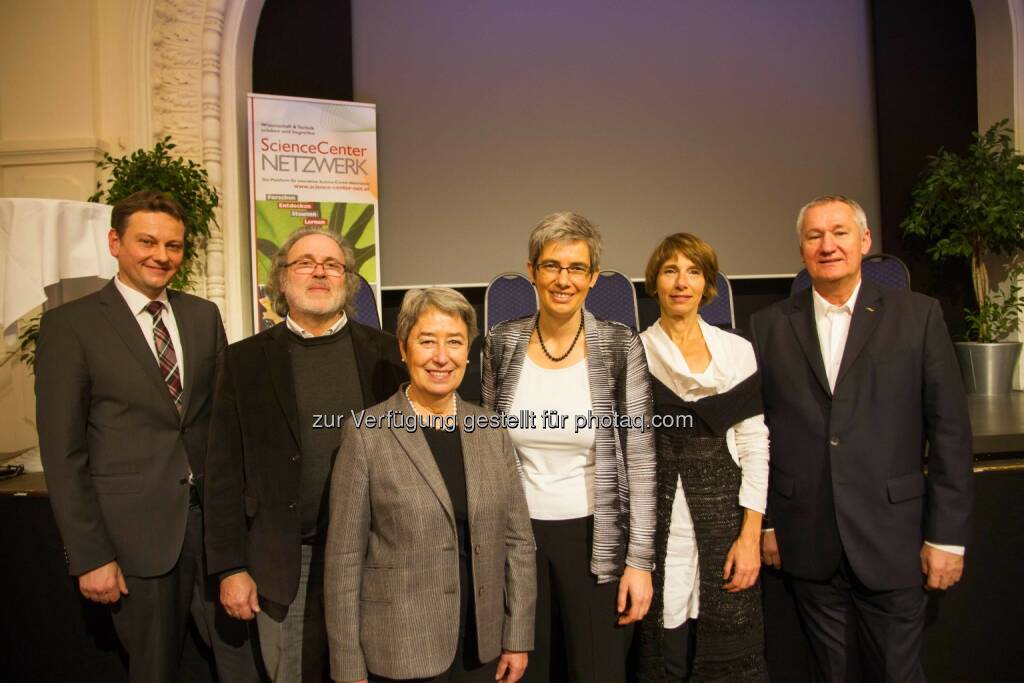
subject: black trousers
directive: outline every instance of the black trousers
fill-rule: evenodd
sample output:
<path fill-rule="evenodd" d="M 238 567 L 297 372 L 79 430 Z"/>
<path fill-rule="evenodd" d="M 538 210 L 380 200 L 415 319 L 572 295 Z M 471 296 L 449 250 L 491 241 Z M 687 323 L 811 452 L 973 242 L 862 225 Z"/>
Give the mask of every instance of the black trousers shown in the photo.
<path fill-rule="evenodd" d="M 592 539 L 592 516 L 578 519 L 553 521 L 532 520 L 537 550 L 537 568 L 538 588 L 535 627 L 535 643 L 523 681 L 534 683 L 564 680 L 559 671 L 552 670 L 553 611 L 560 611 L 568 680 L 574 683 L 600 683 L 626 680 L 626 657 L 632 636 L 632 626 L 622 627 L 617 625 L 618 615 L 616 609 L 618 581 L 599 584 L 590 570 Z"/>
<path fill-rule="evenodd" d="M 837 572 L 829 580 L 818 582 L 793 578 L 792 582 L 799 612 L 807 630 L 819 679 L 838 682 L 859 680 L 910 683 L 926 680 L 920 659 L 927 601 L 927 595 L 922 585 L 897 590 L 873 591 L 859 582 L 844 554 Z"/>
<path fill-rule="evenodd" d="M 688 680 L 692 669 L 693 646 L 695 633 L 695 620 L 688 620 L 678 627 L 670 629 L 664 629 L 663 652 L 666 680 L 675 682 Z"/>
<path fill-rule="evenodd" d="M 128 652 L 129 678 L 132 683 L 179 683 L 182 654 L 190 613 L 193 618 L 199 634 L 212 651 L 219 680 L 225 682 L 255 682 L 260 680 L 257 670 L 255 654 L 249 636 L 249 622 L 231 619 L 219 604 L 219 585 L 206 575 L 203 559 L 202 514 L 198 505 L 190 508 L 182 550 L 175 567 L 169 573 L 155 577 L 125 577 L 129 593 L 113 606 L 112 612 L 115 629 L 121 642 Z"/>

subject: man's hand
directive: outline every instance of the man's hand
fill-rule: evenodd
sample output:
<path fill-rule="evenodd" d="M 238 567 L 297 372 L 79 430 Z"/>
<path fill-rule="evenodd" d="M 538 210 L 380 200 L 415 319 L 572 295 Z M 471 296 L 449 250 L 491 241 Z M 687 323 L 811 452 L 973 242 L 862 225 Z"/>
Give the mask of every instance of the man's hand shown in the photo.
<path fill-rule="evenodd" d="M 223 578 L 220 583 L 220 600 L 228 615 L 237 619 L 252 620 L 260 610 L 258 602 L 257 587 L 255 582 L 247 572 L 243 571 Z"/>
<path fill-rule="evenodd" d="M 652 577 L 650 572 L 626 566 L 619 582 L 617 605 L 617 610 L 619 614 L 618 625 L 624 625 L 639 621 L 645 616 L 649 608 L 653 595 Z"/>
<path fill-rule="evenodd" d="M 775 532 L 772 530 L 762 532 L 761 546 L 762 558 L 764 564 L 769 565 L 777 569 L 781 569 L 781 558 L 778 546 Z"/>
<path fill-rule="evenodd" d="M 960 580 L 963 570 L 963 556 L 937 548 L 925 543 L 922 547 L 920 554 L 922 573 L 926 575 L 926 589 L 931 590 L 945 590 L 951 587 Z"/>
<path fill-rule="evenodd" d="M 522 678 L 527 667 L 528 653 L 524 652 L 515 652 L 503 651 L 499 661 L 496 673 L 495 680 L 504 683 L 514 683 Z"/>
<path fill-rule="evenodd" d="M 107 604 L 116 603 L 122 595 L 127 595 L 128 591 L 124 577 L 116 561 L 112 561 L 78 577 L 80 592 L 88 599 L 95 602 Z"/>
<path fill-rule="evenodd" d="M 731 593 L 735 593 L 751 588 L 756 582 L 760 571 L 761 563 L 759 537 L 741 535 L 733 543 L 727 555 L 722 577 L 725 582 L 723 589 Z"/>

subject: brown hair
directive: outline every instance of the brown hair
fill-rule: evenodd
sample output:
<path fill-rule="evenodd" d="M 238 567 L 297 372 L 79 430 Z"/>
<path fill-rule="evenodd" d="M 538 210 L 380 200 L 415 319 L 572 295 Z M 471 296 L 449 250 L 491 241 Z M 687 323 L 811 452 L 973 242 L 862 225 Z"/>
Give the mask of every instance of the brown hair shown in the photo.
<path fill-rule="evenodd" d="M 149 190 L 140 190 L 122 199 L 115 204 L 112 211 L 111 226 L 117 233 L 119 238 L 123 238 L 128 220 L 134 213 L 141 212 L 165 213 L 185 224 L 185 213 L 179 203 L 170 195 L 161 191 Z"/>
<path fill-rule="evenodd" d="M 707 304 L 717 296 L 717 278 L 719 271 L 717 256 L 713 248 L 706 242 L 700 238 L 688 233 L 675 233 L 663 239 L 654 251 L 648 261 L 645 273 L 645 289 L 650 296 L 657 296 L 657 280 L 661 267 L 677 253 L 682 254 L 701 270 L 705 280 L 705 286 L 700 305 Z"/>

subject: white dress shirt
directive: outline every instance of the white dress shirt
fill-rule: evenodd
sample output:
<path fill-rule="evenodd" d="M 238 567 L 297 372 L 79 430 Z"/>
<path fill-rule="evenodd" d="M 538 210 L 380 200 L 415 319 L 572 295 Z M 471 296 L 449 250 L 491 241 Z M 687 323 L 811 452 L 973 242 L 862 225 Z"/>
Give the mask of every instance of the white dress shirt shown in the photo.
<path fill-rule="evenodd" d="M 121 281 L 119 275 L 113 278 L 115 286 L 128 305 L 141 329 L 158 365 L 159 359 L 153 332 L 154 322 L 153 316 L 145 309 L 151 301 L 149 297 Z M 186 385 L 186 380 L 184 356 L 178 328 L 165 288 L 153 301 L 159 301 L 163 303 L 161 318 L 169 333 L 174 350 L 178 367 L 179 377 L 183 392 Z"/>
<path fill-rule="evenodd" d="M 698 318 L 698 323 L 711 356 L 711 363 L 703 372 L 696 373 L 690 370 L 683 354 L 658 321 L 641 334 L 651 374 L 683 399 L 690 401 L 727 391 L 755 373 L 757 366 L 752 345 L 741 337 L 710 325 Z M 681 481 L 677 480 L 665 560 L 664 607 L 664 628 L 675 628 L 699 614 L 699 576 L 697 546 L 692 522 Z M 742 471 L 738 502 L 740 506 L 763 513 L 766 506 L 769 464 L 769 438 L 763 415 L 759 414 L 742 421 L 726 432 L 726 442 L 730 455 Z"/>
<path fill-rule="evenodd" d="M 862 281 L 859 280 L 849 298 L 842 304 L 837 306 L 827 301 L 812 287 L 812 292 L 814 315 L 822 357 L 825 367 L 830 389 L 834 392 L 836 380 L 848 337 L 854 308 L 860 291 Z M 937 544 L 925 541 L 927 545 L 955 554 L 965 555 L 965 546 Z"/>
<path fill-rule="evenodd" d="M 812 287 L 812 294 L 815 320 L 821 352 L 830 388 L 834 392 L 836 380 L 847 341 L 854 308 L 862 282 L 858 281 L 851 295 L 843 304 L 835 305 L 827 301 Z"/>

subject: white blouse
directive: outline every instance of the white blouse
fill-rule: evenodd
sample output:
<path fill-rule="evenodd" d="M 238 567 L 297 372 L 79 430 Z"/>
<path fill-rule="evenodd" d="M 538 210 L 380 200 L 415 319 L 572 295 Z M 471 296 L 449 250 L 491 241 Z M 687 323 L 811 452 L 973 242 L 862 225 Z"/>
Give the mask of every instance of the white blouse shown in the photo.
<path fill-rule="evenodd" d="M 592 408 L 586 360 L 582 360 L 568 367 L 555 369 L 542 368 L 526 355 L 509 414 L 518 415 L 522 411 L 532 411 L 536 417 L 534 427 L 509 428 L 508 432 L 520 460 L 522 469 L 524 490 L 531 518 L 541 520 L 561 520 L 581 518 L 594 514 L 595 460 L 596 427 L 589 422 L 585 425 L 577 424 L 576 415 L 587 416 Z"/>
<path fill-rule="evenodd" d="M 658 321 L 641 334 L 651 374 L 682 398 L 689 401 L 727 391 L 756 372 L 756 361 L 752 345 L 741 337 L 708 324 L 698 318 L 698 323 L 711 356 L 711 363 L 702 373 L 695 373 L 690 370 L 682 353 Z M 677 481 L 677 489 L 672 511 L 665 566 L 664 609 L 664 628 L 675 628 L 699 614 L 699 583 L 697 550 L 693 526 L 681 481 Z M 727 448 L 741 470 L 741 483 L 738 498 L 739 506 L 763 513 L 766 507 L 769 451 L 768 430 L 761 414 L 742 421 L 726 432 Z"/>

